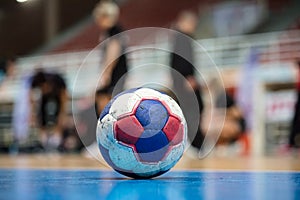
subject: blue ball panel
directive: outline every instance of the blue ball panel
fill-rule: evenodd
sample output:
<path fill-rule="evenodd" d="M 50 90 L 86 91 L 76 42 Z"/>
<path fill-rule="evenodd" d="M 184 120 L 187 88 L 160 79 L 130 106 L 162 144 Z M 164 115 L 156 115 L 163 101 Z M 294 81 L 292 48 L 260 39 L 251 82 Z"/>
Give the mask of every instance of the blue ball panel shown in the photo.
<path fill-rule="evenodd" d="M 103 146 L 99 143 L 99 148 L 102 155 L 104 159 L 110 166 L 114 168 L 116 167 L 112 161 L 111 160 L 109 156 L 109 151 Z"/>
<path fill-rule="evenodd" d="M 169 146 L 169 142 L 165 134 L 161 131 L 144 131 L 140 138 L 135 145 L 136 147 L 137 152 L 142 162 L 159 162 L 165 155 L 167 151 Z"/>
<path fill-rule="evenodd" d="M 165 125 L 168 119 L 168 113 L 166 109 L 161 103 L 160 101 L 156 100 L 143 100 L 138 107 L 135 114 L 137 118 L 140 122 L 146 131 L 147 129 L 151 130 L 161 130 Z"/>

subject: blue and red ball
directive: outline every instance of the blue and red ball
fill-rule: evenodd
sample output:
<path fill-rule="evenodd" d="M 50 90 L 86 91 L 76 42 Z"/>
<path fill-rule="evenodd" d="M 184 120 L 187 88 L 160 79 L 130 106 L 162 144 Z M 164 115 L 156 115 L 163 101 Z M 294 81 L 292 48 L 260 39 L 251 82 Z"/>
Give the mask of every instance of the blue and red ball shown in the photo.
<path fill-rule="evenodd" d="M 101 154 L 107 163 L 115 170 L 124 175 L 135 178 L 151 178 L 162 174 L 166 172 L 176 164 L 181 157 L 184 150 L 187 131 L 186 121 L 178 104 L 170 97 L 155 90 L 147 88 L 130 89 L 122 93 L 113 98 L 104 109 L 99 118 L 97 130 L 97 139 Z"/>

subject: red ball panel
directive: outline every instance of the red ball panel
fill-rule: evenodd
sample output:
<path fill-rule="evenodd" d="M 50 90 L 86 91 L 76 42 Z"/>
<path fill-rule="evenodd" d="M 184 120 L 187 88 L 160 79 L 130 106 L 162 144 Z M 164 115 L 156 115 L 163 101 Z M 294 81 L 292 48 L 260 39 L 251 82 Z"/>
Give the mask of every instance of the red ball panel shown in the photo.
<path fill-rule="evenodd" d="M 117 140 L 129 145 L 135 144 L 141 135 L 143 133 L 144 129 L 134 115 L 130 115 L 132 116 L 127 116 L 123 118 L 118 120 L 115 124 L 114 128 L 115 136 Z"/>
<path fill-rule="evenodd" d="M 163 130 L 165 134 L 166 134 L 168 139 L 172 145 L 176 145 L 183 141 L 183 137 L 184 129 L 183 125 L 182 125 L 180 120 L 172 116 L 169 116 L 169 118 Z"/>

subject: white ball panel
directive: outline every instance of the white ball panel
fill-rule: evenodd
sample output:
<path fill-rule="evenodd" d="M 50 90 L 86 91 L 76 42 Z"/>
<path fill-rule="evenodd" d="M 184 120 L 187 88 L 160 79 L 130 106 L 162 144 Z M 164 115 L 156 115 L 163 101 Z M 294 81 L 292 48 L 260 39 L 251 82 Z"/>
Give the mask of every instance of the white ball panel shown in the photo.
<path fill-rule="evenodd" d="M 106 114 L 101 121 L 98 120 L 96 135 L 97 141 L 99 143 L 101 143 L 101 145 L 108 149 L 112 146 L 113 146 L 116 141 L 114 138 L 113 127 L 113 125 L 116 120 L 117 119 L 113 118 L 110 114 Z"/>
<path fill-rule="evenodd" d="M 183 120 L 184 122 L 184 116 L 180 107 L 174 99 L 167 95 L 163 94 L 160 96 L 160 100 L 166 104 L 167 104 L 167 105 L 171 111 L 172 113 L 173 114 L 180 118 L 182 122 Z"/>
<path fill-rule="evenodd" d="M 127 170 L 131 170 L 135 168 L 135 167 L 138 163 L 133 151 L 130 147 L 125 146 L 118 143 L 117 143 L 109 149 L 109 155 L 111 159 L 111 160 L 115 165 L 121 169 Z"/>
<path fill-rule="evenodd" d="M 116 98 L 114 102 L 113 102 L 109 111 L 109 112 L 114 118 L 119 119 L 117 118 L 128 113 L 132 112 L 133 109 L 136 104 L 141 100 L 140 97 L 133 93 L 125 93 Z"/>
<path fill-rule="evenodd" d="M 183 154 L 184 150 L 184 143 L 180 143 L 172 148 L 172 149 L 164 160 L 159 163 L 159 168 L 160 166 L 161 171 L 165 171 L 171 168 L 176 164 Z"/>
<path fill-rule="evenodd" d="M 159 165 L 151 164 L 145 164 L 139 161 L 138 162 L 134 169 L 133 168 L 133 172 L 141 176 L 151 176 L 158 173 L 160 170 L 160 169 Z"/>

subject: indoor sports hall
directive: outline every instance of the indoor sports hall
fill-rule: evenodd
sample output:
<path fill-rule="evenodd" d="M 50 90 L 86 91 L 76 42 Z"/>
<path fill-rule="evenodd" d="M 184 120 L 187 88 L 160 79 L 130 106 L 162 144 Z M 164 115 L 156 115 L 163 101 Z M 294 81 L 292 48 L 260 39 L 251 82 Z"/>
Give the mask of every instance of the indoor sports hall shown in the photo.
<path fill-rule="evenodd" d="M 177 0 L 84 0 L 1 0 L 0 8 L 0 200 L 29 199 L 238 199 L 276 199 L 293 200 L 300 199 L 300 3 L 296 0 Z"/>

